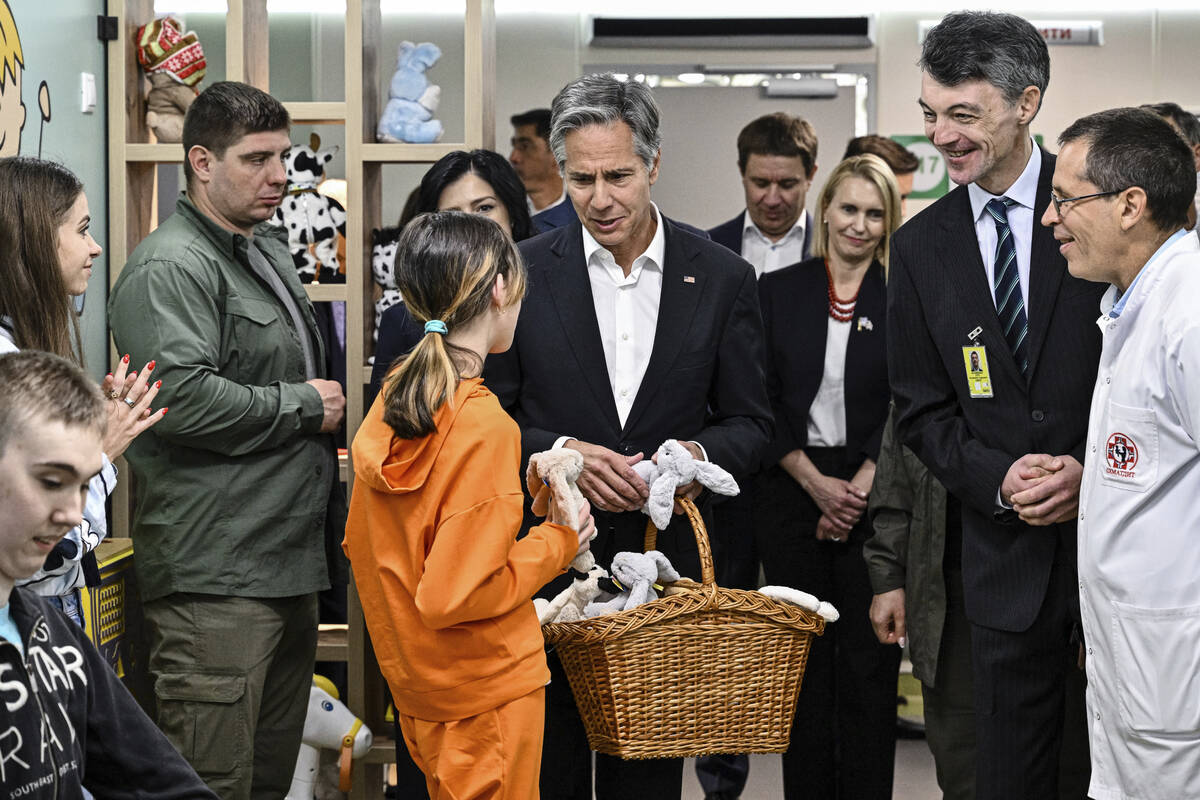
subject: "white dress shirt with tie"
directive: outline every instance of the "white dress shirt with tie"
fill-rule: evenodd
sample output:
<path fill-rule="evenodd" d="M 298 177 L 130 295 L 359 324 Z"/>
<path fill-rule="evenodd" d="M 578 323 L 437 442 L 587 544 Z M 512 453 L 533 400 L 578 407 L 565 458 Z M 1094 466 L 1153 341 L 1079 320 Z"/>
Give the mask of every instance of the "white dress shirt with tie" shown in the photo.
<path fill-rule="evenodd" d="M 1033 228 L 1040 213 L 1035 206 L 1041 163 L 1041 151 L 1031 139 L 1032 151 L 1029 160 L 1020 176 L 1002 195 L 1014 201 L 1007 211 L 1009 226 L 1012 232 L 1022 294 L 1026 315 L 1030 315 L 1029 298 L 1030 269 Z M 981 256 L 985 267 L 988 286 L 994 296 L 994 265 L 998 239 L 995 221 L 985 208 L 989 201 L 1000 196 L 991 194 L 973 182 L 967 186 Z"/>

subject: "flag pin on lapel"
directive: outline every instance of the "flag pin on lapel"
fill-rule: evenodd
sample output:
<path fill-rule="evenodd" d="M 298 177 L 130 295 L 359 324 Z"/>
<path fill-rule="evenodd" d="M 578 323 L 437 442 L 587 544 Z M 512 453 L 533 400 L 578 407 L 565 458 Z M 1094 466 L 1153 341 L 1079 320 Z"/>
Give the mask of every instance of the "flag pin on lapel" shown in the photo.
<path fill-rule="evenodd" d="M 690 275 L 686 275 L 682 278 L 684 283 L 688 283 L 695 284 L 695 277 Z"/>

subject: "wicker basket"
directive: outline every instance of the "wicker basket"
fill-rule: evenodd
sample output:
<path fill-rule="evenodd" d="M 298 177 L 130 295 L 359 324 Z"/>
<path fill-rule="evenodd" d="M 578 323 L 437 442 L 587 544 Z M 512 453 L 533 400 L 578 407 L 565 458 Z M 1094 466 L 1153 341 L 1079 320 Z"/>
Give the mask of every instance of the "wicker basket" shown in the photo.
<path fill-rule="evenodd" d="M 825 620 L 794 605 L 778 602 L 760 593 L 716 587 L 707 531 L 693 502 L 683 500 L 699 549 L 703 583 L 623 612 L 570 623 L 548 623 L 542 627 L 547 643 L 554 646 L 567 674 L 592 750 L 627 759 L 687 757 L 716 753 L 785 752 L 812 637 L 823 632 Z M 657 533 L 652 524 L 647 527 L 645 550 L 654 549 Z"/>

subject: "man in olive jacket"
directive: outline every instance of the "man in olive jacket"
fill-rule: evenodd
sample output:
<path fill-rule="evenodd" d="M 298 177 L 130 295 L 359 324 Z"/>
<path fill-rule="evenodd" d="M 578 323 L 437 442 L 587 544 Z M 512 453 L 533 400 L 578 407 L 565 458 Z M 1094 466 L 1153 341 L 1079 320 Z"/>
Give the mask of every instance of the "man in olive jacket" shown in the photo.
<path fill-rule="evenodd" d="M 158 724 L 211 788 L 223 797 L 281 797 L 287 792 L 300 743 L 316 649 L 318 592 L 329 587 L 325 529 L 344 527 L 345 513 L 332 434 L 341 422 L 345 402 L 339 383 L 325 379 L 324 354 L 313 312 L 279 229 L 263 226 L 284 196 L 284 157 L 290 147 L 288 111 L 267 93 L 241 83 L 221 82 L 200 93 L 188 111 L 183 130 L 187 192 L 172 215 L 134 250 L 113 291 L 108 310 L 115 343 L 137 363 L 156 360 L 161 402 L 170 412 L 126 452 L 137 481 L 138 501 L 132 524 L 138 574 L 151 642 L 150 668 L 158 701 Z"/>
<path fill-rule="evenodd" d="M 947 800 L 972 800 L 975 796 L 975 726 L 969 626 L 964 610 L 961 565 L 961 517 L 957 502 L 908 448 L 896 439 L 893 417 L 889 415 L 883 436 L 868 512 L 875 534 L 863 544 L 863 552 L 875 596 L 869 614 L 880 642 L 902 645 L 906 639 L 914 676 L 922 683 L 927 740 L 935 760 L 938 784 Z"/>

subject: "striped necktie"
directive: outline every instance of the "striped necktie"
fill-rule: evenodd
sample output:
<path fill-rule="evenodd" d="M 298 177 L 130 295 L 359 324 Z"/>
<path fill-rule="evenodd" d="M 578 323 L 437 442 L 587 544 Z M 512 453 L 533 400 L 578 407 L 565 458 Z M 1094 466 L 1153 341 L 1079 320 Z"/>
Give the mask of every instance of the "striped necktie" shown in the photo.
<path fill-rule="evenodd" d="M 1020 279 L 1013 236 L 1007 217 L 1007 209 L 1017 203 L 1008 197 L 989 200 L 985 209 L 995 222 L 997 238 L 993 277 L 995 301 L 998 317 L 1019 371 L 1024 376 L 1028 368 L 1028 323 L 1020 283 Z"/>

